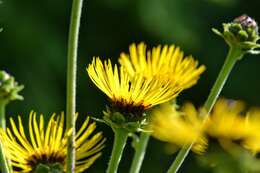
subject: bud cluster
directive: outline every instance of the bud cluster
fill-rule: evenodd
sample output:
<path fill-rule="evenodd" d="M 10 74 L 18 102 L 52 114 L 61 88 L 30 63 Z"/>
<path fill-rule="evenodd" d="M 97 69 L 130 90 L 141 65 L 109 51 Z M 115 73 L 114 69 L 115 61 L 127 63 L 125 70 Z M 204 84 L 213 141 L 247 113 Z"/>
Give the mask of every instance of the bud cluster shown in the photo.
<path fill-rule="evenodd" d="M 236 47 L 239 48 L 247 53 L 260 53 L 257 51 L 253 49 L 255 49 L 260 47 L 260 46 L 257 42 L 259 39 L 258 26 L 255 20 L 246 15 L 242 15 L 234 19 L 232 22 L 223 24 L 223 32 L 221 32 L 215 29 L 213 29 L 214 32 L 224 38 L 228 45 L 232 47 Z"/>
<path fill-rule="evenodd" d="M 0 100 L 6 102 L 8 102 L 14 100 L 22 100 L 23 98 L 19 93 L 24 87 L 22 85 L 18 85 L 18 83 L 16 82 L 14 77 L 4 71 L 0 71 Z"/>

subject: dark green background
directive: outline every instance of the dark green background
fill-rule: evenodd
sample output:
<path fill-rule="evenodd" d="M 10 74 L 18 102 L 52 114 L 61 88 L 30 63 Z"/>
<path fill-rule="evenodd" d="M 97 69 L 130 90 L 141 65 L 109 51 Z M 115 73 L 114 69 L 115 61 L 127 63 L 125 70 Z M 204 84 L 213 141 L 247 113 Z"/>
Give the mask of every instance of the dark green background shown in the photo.
<path fill-rule="evenodd" d="M 221 29 L 222 22 L 227 22 L 244 13 L 249 14 L 260 22 L 259 0 L 89 0 L 84 2 L 81 26 L 78 63 L 77 102 L 77 110 L 81 116 L 92 115 L 100 118 L 107 102 L 105 95 L 98 90 L 88 78 L 85 68 L 91 61 L 93 56 L 100 56 L 104 58 L 113 57 L 115 63 L 121 51 L 127 51 L 129 43 L 145 41 L 150 47 L 159 44 L 175 44 L 181 46 L 186 55 L 193 54 L 199 61 L 207 66 L 207 70 L 202 76 L 198 84 L 193 88 L 182 93 L 179 97 L 179 103 L 188 100 L 200 105 L 204 102 L 224 60 L 227 51 L 227 47 L 222 39 L 212 33 L 211 28 L 216 27 Z M 14 102 L 8 106 L 8 116 L 23 115 L 26 124 L 29 112 L 33 110 L 48 116 L 53 112 L 59 112 L 65 110 L 66 68 L 66 54 L 68 29 L 71 5 L 71 1 L 53 0 L 36 1 L 32 0 L 4 0 L 0 7 L 0 26 L 4 29 L 0 36 L 0 68 L 5 70 L 14 75 L 19 82 L 25 85 L 22 95 L 26 98 L 23 102 Z M 221 95 L 229 98 L 242 99 L 251 105 L 260 105 L 260 98 L 258 94 L 260 90 L 259 74 L 260 56 L 247 56 L 239 62 L 233 70 Z M 166 171 L 174 157 L 164 154 L 164 145 L 158 141 L 152 140 L 148 148 L 148 150 L 141 173 L 158 173 Z M 98 130 L 103 130 L 107 140 L 103 156 L 86 172 L 100 173 L 105 172 L 111 149 L 113 136 L 110 128 L 100 123 Z M 211 172 L 201 169 L 191 154 L 180 172 L 186 173 L 193 172 Z M 126 150 L 118 173 L 127 173 L 130 165 L 133 152 L 129 141 L 129 146 Z"/>

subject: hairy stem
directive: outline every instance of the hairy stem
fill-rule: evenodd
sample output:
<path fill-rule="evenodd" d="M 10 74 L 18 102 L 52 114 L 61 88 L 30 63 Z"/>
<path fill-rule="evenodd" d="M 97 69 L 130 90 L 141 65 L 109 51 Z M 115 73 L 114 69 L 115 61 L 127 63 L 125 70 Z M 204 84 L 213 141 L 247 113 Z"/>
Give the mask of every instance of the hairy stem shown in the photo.
<path fill-rule="evenodd" d="M 5 157 L 3 145 L 2 141 L 0 141 L 0 155 L 1 171 L 4 173 L 10 173 L 12 171 L 8 163 L 8 161 L 6 157 Z M 4 129 L 4 131 L 6 127 L 5 112 L 6 103 L 1 101 L 0 102 L 0 128 Z"/>
<path fill-rule="evenodd" d="M 75 144 L 74 140 L 75 132 L 75 123 L 76 101 L 76 81 L 77 61 L 77 57 L 78 41 L 81 15 L 83 0 L 73 0 L 71 15 L 70 24 L 69 34 L 68 47 L 67 68 L 67 93 L 66 114 L 66 125 L 67 129 L 72 129 L 72 133 L 70 137 L 68 138 L 67 159 L 67 165 L 66 172 L 69 173 L 74 173 L 75 169 Z"/>
<path fill-rule="evenodd" d="M 109 173 L 117 173 L 118 168 L 122 155 L 124 149 L 127 141 L 128 136 L 128 132 L 126 130 L 119 128 L 117 129 L 115 129 L 114 132 L 115 136 L 114 137 L 114 142 L 111 156 L 108 167 L 106 172 Z"/>

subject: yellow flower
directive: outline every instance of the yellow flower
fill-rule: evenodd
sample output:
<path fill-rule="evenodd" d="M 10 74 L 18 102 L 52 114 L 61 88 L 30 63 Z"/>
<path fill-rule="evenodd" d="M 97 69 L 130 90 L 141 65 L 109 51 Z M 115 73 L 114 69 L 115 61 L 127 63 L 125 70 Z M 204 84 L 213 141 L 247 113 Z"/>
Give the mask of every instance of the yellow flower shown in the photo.
<path fill-rule="evenodd" d="M 166 81 L 170 80 L 173 85 L 182 89 L 186 89 L 196 84 L 200 76 L 205 70 L 205 66 L 203 65 L 199 66 L 198 61 L 194 60 L 193 56 L 184 57 L 184 53 L 180 49 L 180 48 L 173 45 L 167 46 L 169 45 L 164 45 L 162 49 L 160 45 L 155 47 L 151 50 L 146 51 L 146 45 L 143 43 L 141 43 L 136 46 L 135 44 L 130 45 L 129 49 L 130 55 L 125 53 L 121 53 L 119 61 L 122 66 L 124 66 L 127 71 L 131 76 L 135 76 L 137 74 L 141 74 L 148 78 L 151 77 L 156 76 L 162 80 L 166 80 Z"/>
<path fill-rule="evenodd" d="M 156 79 L 152 78 L 147 79 L 141 75 L 137 75 L 130 77 L 129 75 L 121 65 L 120 69 L 116 64 L 113 68 L 110 60 L 103 62 L 98 58 L 94 58 L 92 62 L 87 69 L 89 75 L 94 84 L 110 98 L 111 106 L 113 111 L 122 113 L 123 115 L 130 114 L 134 117 L 125 117 L 131 120 L 135 121 L 142 118 L 143 111 L 156 105 L 166 102 L 175 98 L 178 94 L 180 90 L 176 87 L 172 87 L 169 83 L 162 83 Z"/>
<path fill-rule="evenodd" d="M 235 140 L 240 140 L 238 141 L 245 139 L 248 133 L 248 129 L 246 126 L 246 120 L 245 116 L 242 115 L 242 113 L 245 109 L 244 103 L 240 101 L 229 100 L 221 98 L 217 102 L 214 107 L 209 119 L 208 118 L 207 125 L 207 132 L 211 137 L 220 139 Z"/>
<path fill-rule="evenodd" d="M 221 98 L 216 103 L 208 118 L 204 120 L 206 113 L 206 111 L 202 109 L 197 112 L 193 105 L 189 104 L 184 105 L 180 111 L 176 110 L 172 105 L 166 105 L 158 109 L 153 112 L 151 127 L 153 136 L 158 139 L 178 146 L 184 146 L 187 144 L 194 144 L 192 150 L 198 153 L 200 153 L 204 151 L 207 145 L 207 136 L 218 140 L 224 149 L 231 150 L 237 143 L 256 154 L 260 152 L 260 108 L 254 108 L 246 112 L 244 102 L 232 100 Z"/>
<path fill-rule="evenodd" d="M 260 116 L 260 108 L 252 108 L 247 112 L 246 121 L 246 127 L 248 131 L 248 134 L 246 140 L 244 140 L 243 145 L 243 146 L 251 151 L 255 154 L 260 152 Z"/>
<path fill-rule="evenodd" d="M 243 102 L 239 101 L 229 100 L 223 98 L 218 100 L 206 124 L 206 128 L 208 135 L 219 140 L 221 144 L 224 148 L 229 149 L 228 147 L 232 147 L 234 146 L 232 142 L 238 142 L 245 148 L 255 153 L 260 152 L 260 133 L 259 135 L 260 127 L 260 108 L 252 108 L 246 112 L 245 106 Z"/>
<path fill-rule="evenodd" d="M 20 116 L 18 116 L 18 125 L 15 124 L 14 120 L 10 118 L 11 129 L 7 127 L 6 132 L 1 128 L 0 134 L 0 138 L 3 143 L 7 156 L 11 160 L 11 164 L 13 168 L 15 173 L 25 172 L 28 173 L 34 171 L 40 164 L 47 165 L 60 164 L 66 173 L 66 168 L 67 144 L 67 137 L 72 133 L 68 130 L 64 131 L 64 126 L 63 128 L 64 120 L 64 115 L 58 116 L 53 114 L 45 128 L 44 118 L 42 114 L 37 122 L 37 117 L 35 112 L 31 112 L 29 118 L 29 140 L 25 133 L 23 124 Z M 101 150 L 104 146 L 105 139 L 103 139 L 101 131 L 91 137 L 90 135 L 92 134 L 96 127 L 95 123 L 89 124 L 89 118 L 87 118 L 77 133 L 75 138 L 76 144 L 76 163 L 75 172 L 77 173 L 82 172 L 93 164 L 93 163 L 101 154 Z"/>
<path fill-rule="evenodd" d="M 193 144 L 192 150 L 197 153 L 202 153 L 206 149 L 207 145 L 207 139 L 204 133 L 203 118 L 202 120 L 201 114 L 205 112 L 203 110 L 197 111 L 193 105 L 189 103 L 185 104 L 180 110 L 176 110 L 176 109 L 173 105 L 166 103 L 168 104 L 164 104 L 159 108 L 154 110 L 152 114 L 152 119 L 150 127 L 152 131 L 152 135 L 156 138 L 162 141 L 181 147 L 188 145 Z"/>

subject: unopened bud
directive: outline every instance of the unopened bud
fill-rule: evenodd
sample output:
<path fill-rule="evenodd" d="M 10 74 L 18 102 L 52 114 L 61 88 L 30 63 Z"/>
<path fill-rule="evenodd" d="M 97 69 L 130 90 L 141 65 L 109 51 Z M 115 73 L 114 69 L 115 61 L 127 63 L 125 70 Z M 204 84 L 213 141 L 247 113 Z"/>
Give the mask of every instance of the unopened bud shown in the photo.
<path fill-rule="evenodd" d="M 242 15 L 234 19 L 234 23 L 236 23 L 241 24 L 241 25 L 243 28 L 245 30 L 250 29 L 248 28 L 255 30 L 255 31 L 258 35 L 258 26 L 256 21 L 252 18 L 245 14 L 243 15 Z"/>
<path fill-rule="evenodd" d="M 22 85 L 18 85 L 18 83 L 16 82 L 14 77 L 4 71 L 0 71 L 0 101 L 9 102 L 13 100 L 22 100 L 23 98 L 19 93 L 24 87 Z"/>
<path fill-rule="evenodd" d="M 252 18 L 246 15 L 241 15 L 233 20 L 232 22 L 223 24 L 223 32 L 218 31 L 217 29 L 213 29 L 214 32 L 224 38 L 226 42 L 227 42 L 229 46 L 238 48 L 245 52 L 246 53 L 259 54 L 260 52 L 256 49 L 260 47 L 260 46 L 257 42 L 260 38 L 258 34 L 258 26 L 256 21 Z"/>

